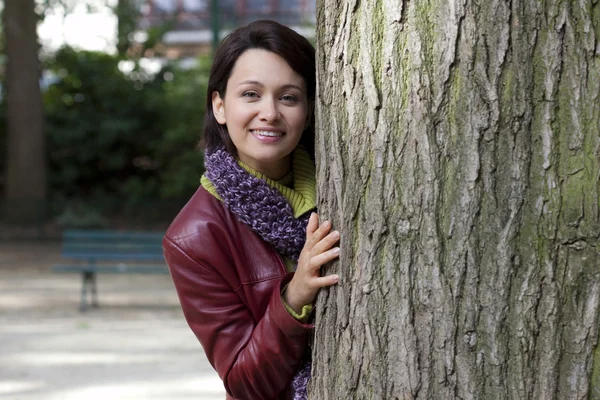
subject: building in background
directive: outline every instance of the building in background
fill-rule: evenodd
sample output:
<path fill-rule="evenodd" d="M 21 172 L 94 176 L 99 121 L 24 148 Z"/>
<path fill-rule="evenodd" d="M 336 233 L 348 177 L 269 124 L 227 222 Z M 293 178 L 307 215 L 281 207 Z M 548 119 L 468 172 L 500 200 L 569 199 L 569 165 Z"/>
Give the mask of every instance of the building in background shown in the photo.
<path fill-rule="evenodd" d="M 199 54 L 206 54 L 211 51 L 213 39 L 213 20 L 215 14 L 211 8 L 212 0 L 144 0 L 142 4 L 138 26 L 143 31 L 169 23 L 172 26 L 162 39 L 163 51 L 167 58 L 174 59 L 193 57 Z M 243 25 L 258 19 L 272 19 L 289 26 L 308 37 L 314 37 L 315 15 L 315 0 L 218 0 L 217 19 L 219 23 L 221 37 L 233 28 Z"/>

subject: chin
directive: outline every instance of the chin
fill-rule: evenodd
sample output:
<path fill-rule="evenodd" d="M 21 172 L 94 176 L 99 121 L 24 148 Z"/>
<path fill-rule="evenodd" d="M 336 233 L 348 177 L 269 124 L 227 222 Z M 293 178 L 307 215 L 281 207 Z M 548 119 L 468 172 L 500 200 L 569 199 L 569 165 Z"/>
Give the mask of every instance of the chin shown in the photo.
<path fill-rule="evenodd" d="M 289 155 L 293 152 L 294 148 L 289 149 L 285 148 L 277 147 L 279 148 L 263 149 L 260 150 L 255 153 L 256 159 L 259 159 L 263 161 L 269 161 L 274 162 L 283 159 Z"/>

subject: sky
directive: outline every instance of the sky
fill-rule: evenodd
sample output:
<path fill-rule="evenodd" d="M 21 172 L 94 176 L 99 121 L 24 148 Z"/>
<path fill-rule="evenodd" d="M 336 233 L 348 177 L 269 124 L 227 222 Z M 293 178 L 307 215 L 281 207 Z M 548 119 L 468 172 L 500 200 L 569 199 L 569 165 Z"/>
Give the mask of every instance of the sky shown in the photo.
<path fill-rule="evenodd" d="M 117 0 L 72 0 L 75 6 L 73 10 L 65 16 L 61 9 L 47 16 L 38 27 L 38 34 L 41 45 L 46 49 L 51 51 L 58 48 L 65 43 L 80 49 L 110 52 L 116 52 L 117 20 L 110 8 Z M 89 13 L 85 3 L 93 5 L 93 12 Z"/>

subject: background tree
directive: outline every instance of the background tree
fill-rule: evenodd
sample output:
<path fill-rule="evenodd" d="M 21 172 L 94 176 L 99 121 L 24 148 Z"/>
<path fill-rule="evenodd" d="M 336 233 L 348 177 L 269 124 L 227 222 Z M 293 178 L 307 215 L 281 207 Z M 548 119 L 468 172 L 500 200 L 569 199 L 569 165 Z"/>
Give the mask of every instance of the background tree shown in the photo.
<path fill-rule="evenodd" d="M 132 35 L 135 31 L 137 27 L 136 24 L 136 19 L 139 13 L 137 2 L 130 0 L 118 0 L 117 4 L 114 9 L 115 14 L 117 17 L 117 51 L 121 56 L 125 56 L 132 43 Z"/>
<path fill-rule="evenodd" d="M 11 218 L 17 228 L 24 219 L 35 221 L 39 229 L 43 223 L 51 229 L 57 227 L 99 228 L 109 226 L 136 229 L 164 229 L 197 188 L 203 169 L 202 154 L 196 148 L 202 126 L 203 110 L 202 97 L 206 90 L 210 61 L 207 56 L 198 57 L 194 65 L 181 66 L 178 61 L 166 62 L 158 67 L 141 58 L 145 54 L 155 54 L 154 49 L 169 23 L 149 29 L 145 43 L 129 43 L 120 54 L 80 50 L 66 45 L 59 49 L 42 49 L 36 63 L 44 73 L 42 88 L 44 115 L 45 152 L 41 154 L 47 168 L 45 187 L 47 191 L 44 200 L 19 197 L 0 205 L 0 226 Z M 65 17 L 84 6 L 88 13 L 104 12 L 108 6 L 97 0 L 36 0 L 36 10 L 41 19 L 52 16 Z M 7 161 L 7 97 L 0 97 L 0 192 L 6 189 L 4 172 L 9 161 L 13 164 L 16 158 Z M 134 0 L 127 0 L 120 9 L 112 8 L 119 20 L 133 21 L 137 11 L 133 8 Z M 131 38 L 131 26 L 121 29 L 122 37 Z M 31 114 L 26 114 L 34 125 L 39 122 Z M 25 185 L 32 169 L 27 169 L 27 177 L 21 180 Z M 12 79 L 1 74 L 3 83 Z M 45 215 L 40 215 L 38 209 L 44 209 Z"/>
<path fill-rule="evenodd" d="M 36 215 L 32 210 L 43 206 L 46 195 L 46 163 L 42 99 L 39 86 L 40 64 L 38 60 L 37 25 L 38 17 L 35 12 L 34 0 L 6 0 L 3 15 L 4 41 L 7 60 L 5 81 L 6 85 L 7 151 L 5 195 L 7 207 L 16 219 L 29 218 Z"/>
<path fill-rule="evenodd" d="M 600 398 L 600 351 L 597 344 L 600 289 L 600 1 L 571 1 L 392 1 L 322 0 L 317 3 L 318 90 L 317 115 L 319 130 L 317 148 L 320 212 L 342 231 L 339 287 L 322 292 L 318 304 L 311 397 L 318 399 L 508 399 L 571 399 Z"/>

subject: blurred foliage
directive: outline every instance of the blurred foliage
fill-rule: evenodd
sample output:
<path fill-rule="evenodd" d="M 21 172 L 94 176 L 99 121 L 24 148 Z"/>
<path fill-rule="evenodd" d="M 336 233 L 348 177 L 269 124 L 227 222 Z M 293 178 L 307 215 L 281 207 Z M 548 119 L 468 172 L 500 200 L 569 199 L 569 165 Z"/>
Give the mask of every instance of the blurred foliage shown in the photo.
<path fill-rule="evenodd" d="M 49 188 L 51 208 L 54 215 L 60 215 L 59 221 L 70 226 L 86 221 L 95 226 L 103 225 L 102 216 L 118 216 L 131 217 L 135 212 L 146 213 L 146 217 L 161 218 L 160 214 L 148 214 L 148 209 L 158 209 L 162 205 L 171 203 L 175 210 L 197 189 L 203 169 L 202 155 L 196 148 L 203 122 L 206 87 L 210 60 L 200 59 L 197 68 L 182 70 L 173 65 L 164 66 L 155 74 L 145 71 L 138 62 L 99 52 L 79 51 L 66 47 L 61 49 L 46 61 L 45 69 L 50 83 L 44 91 L 49 168 Z M 0 109 L 0 152 L 6 152 L 4 105 Z M 3 161 L 4 157 L 0 157 L 0 168 L 4 168 Z"/>

